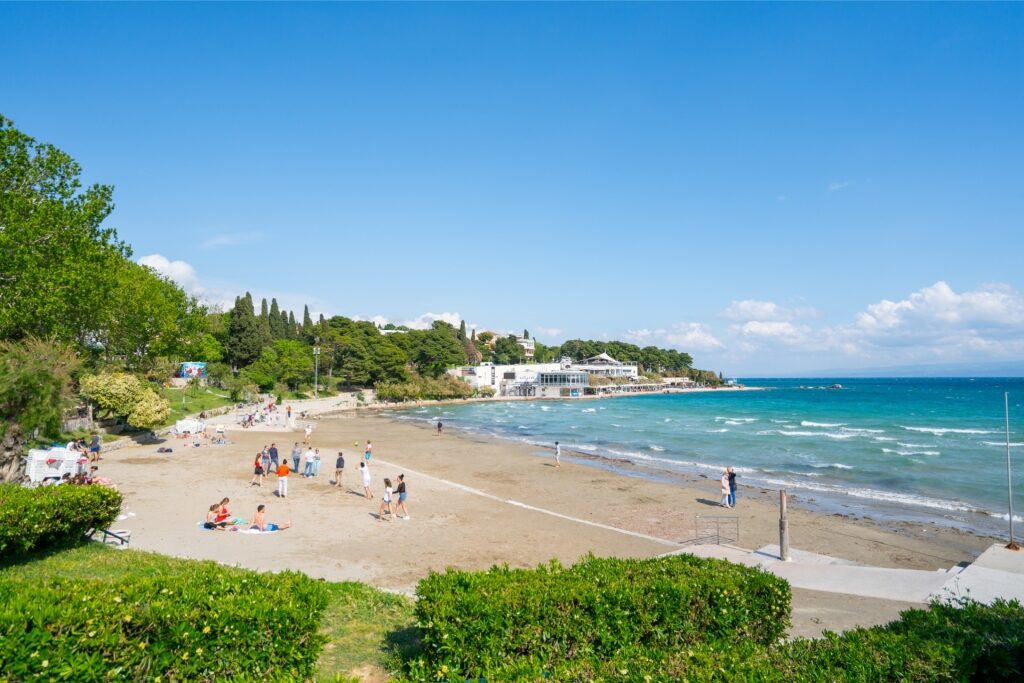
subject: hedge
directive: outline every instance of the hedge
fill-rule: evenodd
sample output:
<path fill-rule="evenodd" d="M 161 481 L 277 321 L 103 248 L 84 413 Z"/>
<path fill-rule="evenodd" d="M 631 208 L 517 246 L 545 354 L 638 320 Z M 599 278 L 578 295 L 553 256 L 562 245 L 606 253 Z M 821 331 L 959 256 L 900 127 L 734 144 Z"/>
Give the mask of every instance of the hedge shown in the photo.
<path fill-rule="evenodd" d="M 89 528 L 108 528 L 117 517 L 121 507 L 122 497 L 118 492 L 105 486 L 66 484 L 33 488 L 27 488 L 14 484 L 1 484 L 0 489 L 0 557 L 16 556 L 37 550 L 45 550 L 66 545 L 80 539 Z"/>
<path fill-rule="evenodd" d="M 587 558 L 568 569 L 555 562 L 532 570 L 515 570 L 504 567 L 474 573 L 451 570 L 431 574 L 419 584 L 416 612 L 422 639 L 422 657 L 411 670 L 433 677 L 506 679 L 512 671 L 542 673 L 565 662 L 613 660 L 624 647 L 640 647 L 656 653 L 703 643 L 745 641 L 766 646 L 782 638 L 789 624 L 790 592 L 787 582 L 760 570 L 717 560 L 681 555 L 650 560 Z"/>
<path fill-rule="evenodd" d="M 325 638 L 318 632 L 327 597 L 320 584 L 294 571 L 271 575 L 224 567 L 211 562 L 196 562 L 181 570 L 160 576 L 127 577 L 112 581 L 65 578 L 38 582 L 0 577 L 0 593 L 6 598 L 0 606 L 0 670 L 5 678 L 16 681 L 42 677 L 81 681 L 118 680 L 146 681 L 301 680 L 312 676 Z"/>

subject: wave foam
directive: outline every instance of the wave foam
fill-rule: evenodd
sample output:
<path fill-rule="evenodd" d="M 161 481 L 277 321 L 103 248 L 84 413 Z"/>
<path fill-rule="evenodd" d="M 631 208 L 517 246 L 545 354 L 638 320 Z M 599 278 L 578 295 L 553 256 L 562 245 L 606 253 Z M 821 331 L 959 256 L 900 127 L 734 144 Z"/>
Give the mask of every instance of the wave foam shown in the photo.
<path fill-rule="evenodd" d="M 829 423 L 809 421 L 801 421 L 799 426 L 808 427 L 825 427 L 823 428 L 842 427 L 847 423 Z"/>
<path fill-rule="evenodd" d="M 833 439 L 842 440 L 853 438 L 858 435 L 849 433 L 833 432 L 799 431 L 800 430 L 792 431 L 779 430 L 775 433 L 785 436 L 822 436 Z"/>
<path fill-rule="evenodd" d="M 897 450 L 886 448 L 881 448 L 882 452 L 904 456 L 915 456 L 919 455 L 930 456 L 936 456 L 941 455 L 941 451 L 915 451 Z"/>
<path fill-rule="evenodd" d="M 1000 433 L 995 431 L 974 429 L 952 428 L 913 427 L 900 425 L 901 428 L 909 431 L 929 433 L 939 436 L 947 434 L 976 434 L 980 435 Z"/>
<path fill-rule="evenodd" d="M 840 463 L 835 463 L 831 464 L 812 464 L 811 466 L 817 469 L 826 468 L 842 469 L 845 470 L 854 469 L 854 467 Z"/>
<path fill-rule="evenodd" d="M 1004 442 L 1000 442 L 982 441 L 981 443 L 985 445 L 994 446 L 1004 447 L 1007 445 L 1005 441 Z M 1010 442 L 1009 445 L 1011 448 L 1016 447 L 1024 447 L 1024 442 Z"/>
<path fill-rule="evenodd" d="M 662 447 L 658 446 L 654 444 L 651 444 L 647 447 L 651 450 L 657 452 L 663 452 L 665 449 Z"/>

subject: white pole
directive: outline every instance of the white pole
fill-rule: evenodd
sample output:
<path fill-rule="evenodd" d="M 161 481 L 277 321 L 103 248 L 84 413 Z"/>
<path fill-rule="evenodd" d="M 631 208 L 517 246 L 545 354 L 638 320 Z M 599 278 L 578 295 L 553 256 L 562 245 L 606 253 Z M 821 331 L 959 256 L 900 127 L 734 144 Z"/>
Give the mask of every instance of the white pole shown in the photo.
<path fill-rule="evenodd" d="M 1011 456 L 1010 455 L 1010 439 L 1008 409 L 1008 392 L 1004 392 L 1005 429 L 1006 447 L 1007 480 L 1008 492 L 1008 511 L 1009 533 L 1009 543 L 1006 547 L 1012 550 L 1019 550 L 1019 546 L 1014 542 L 1012 484 Z"/>
<path fill-rule="evenodd" d="M 318 363 L 320 351 L 320 347 L 314 347 L 313 351 L 314 355 L 315 365 L 314 399 L 318 399 Z"/>

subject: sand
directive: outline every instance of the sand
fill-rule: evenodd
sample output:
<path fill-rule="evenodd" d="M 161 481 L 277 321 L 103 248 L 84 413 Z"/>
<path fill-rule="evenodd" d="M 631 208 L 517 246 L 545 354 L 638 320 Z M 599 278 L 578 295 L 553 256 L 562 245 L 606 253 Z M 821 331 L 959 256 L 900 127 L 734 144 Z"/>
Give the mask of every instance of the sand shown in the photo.
<path fill-rule="evenodd" d="M 132 531 L 132 548 L 265 570 L 293 569 L 330 580 L 360 580 L 384 589 L 413 594 L 417 582 L 431 570 L 488 568 L 496 563 L 525 568 L 555 559 L 568 564 L 590 552 L 600 556 L 653 557 L 678 548 L 677 542 L 693 537 L 695 516 L 727 513 L 739 516 L 739 546 L 753 549 L 778 541 L 776 493 L 740 489 L 739 507 L 728 511 L 718 507 L 718 482 L 701 479 L 658 481 L 636 466 L 627 475 L 605 468 L 602 461 L 563 453 L 561 467 L 555 468 L 550 450 L 447 431 L 439 437 L 428 427 L 352 410 L 318 419 L 312 442 L 323 453 L 321 475 L 313 480 L 291 475 L 287 499 L 276 497 L 276 477 L 267 477 L 262 488 L 250 486 L 254 454 L 273 440 L 285 459 L 303 432 L 228 431 L 229 445 L 192 448 L 177 439 L 110 452 L 101 464 L 101 474 L 115 480 L 125 497 L 125 518 L 114 526 Z M 972 559 L 991 543 L 988 539 L 943 528 L 892 524 L 884 525 L 796 508 L 789 513 L 793 547 L 878 566 L 941 570 Z M 794 590 L 794 636 L 887 622 L 910 604 Z M 263 535 L 202 531 L 198 526 L 210 504 L 226 496 L 232 513 L 250 519 L 258 503 L 266 504 L 268 521 L 293 523 L 292 529 Z M 385 476 L 394 480 L 403 471 L 408 485 L 410 520 L 378 521 L 377 514 Z M 372 439 L 372 500 L 364 499 L 358 469 L 362 443 Z M 336 452 L 344 451 L 347 465 L 341 487 L 332 485 Z M 156 454 L 159 444 L 174 448 L 173 454 Z"/>

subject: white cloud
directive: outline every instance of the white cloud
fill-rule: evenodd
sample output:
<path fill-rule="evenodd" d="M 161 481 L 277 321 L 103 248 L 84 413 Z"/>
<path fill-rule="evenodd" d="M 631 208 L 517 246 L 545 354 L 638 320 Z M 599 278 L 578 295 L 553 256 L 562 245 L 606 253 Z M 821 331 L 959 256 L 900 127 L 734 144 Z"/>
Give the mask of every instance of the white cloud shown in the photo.
<path fill-rule="evenodd" d="M 188 293 L 200 298 L 206 290 L 200 283 L 196 271 L 192 265 L 182 260 L 171 260 L 160 254 L 153 254 L 140 257 L 137 262 L 141 265 L 149 267 L 158 273 L 172 280 Z"/>
<path fill-rule="evenodd" d="M 804 317 L 812 317 L 817 315 L 816 310 L 810 307 L 798 308 L 784 308 L 773 302 L 749 299 L 750 300 L 734 301 L 720 314 L 724 317 L 740 321 L 786 321 Z"/>
<path fill-rule="evenodd" d="M 563 332 L 561 328 L 538 326 L 533 329 L 532 333 L 536 333 L 548 338 L 561 336 Z"/>
<path fill-rule="evenodd" d="M 228 246 L 235 246 L 260 241 L 262 238 L 262 234 L 258 232 L 246 232 L 244 233 L 226 233 L 215 235 L 202 242 L 201 245 L 204 248 L 214 248 Z"/>
<path fill-rule="evenodd" d="M 410 320 L 394 320 L 382 315 L 376 315 L 367 317 L 363 316 L 353 316 L 354 320 L 370 321 L 379 326 L 383 326 L 392 323 L 398 326 L 403 326 L 413 329 L 429 329 L 435 321 L 439 320 L 450 324 L 456 327 L 460 325 L 462 319 L 459 313 L 455 312 L 445 312 L 439 313 L 427 312 L 416 317 Z M 467 323 L 467 327 L 476 327 L 470 326 Z"/>
<path fill-rule="evenodd" d="M 736 331 L 746 337 L 761 340 L 776 341 L 791 346 L 797 346 L 804 345 L 808 340 L 812 332 L 807 326 L 797 326 L 787 321 L 762 321 L 754 320 L 733 327 Z"/>
<path fill-rule="evenodd" d="M 682 322 L 674 325 L 669 328 L 629 330 L 626 334 L 627 338 L 639 344 L 649 345 L 654 344 L 662 344 L 677 348 L 683 351 L 706 351 L 724 348 L 724 344 L 714 336 L 709 327 L 697 322 Z"/>
<path fill-rule="evenodd" d="M 833 181 L 828 184 L 828 192 L 835 192 L 846 188 L 850 186 L 852 182 L 846 181 Z"/>

